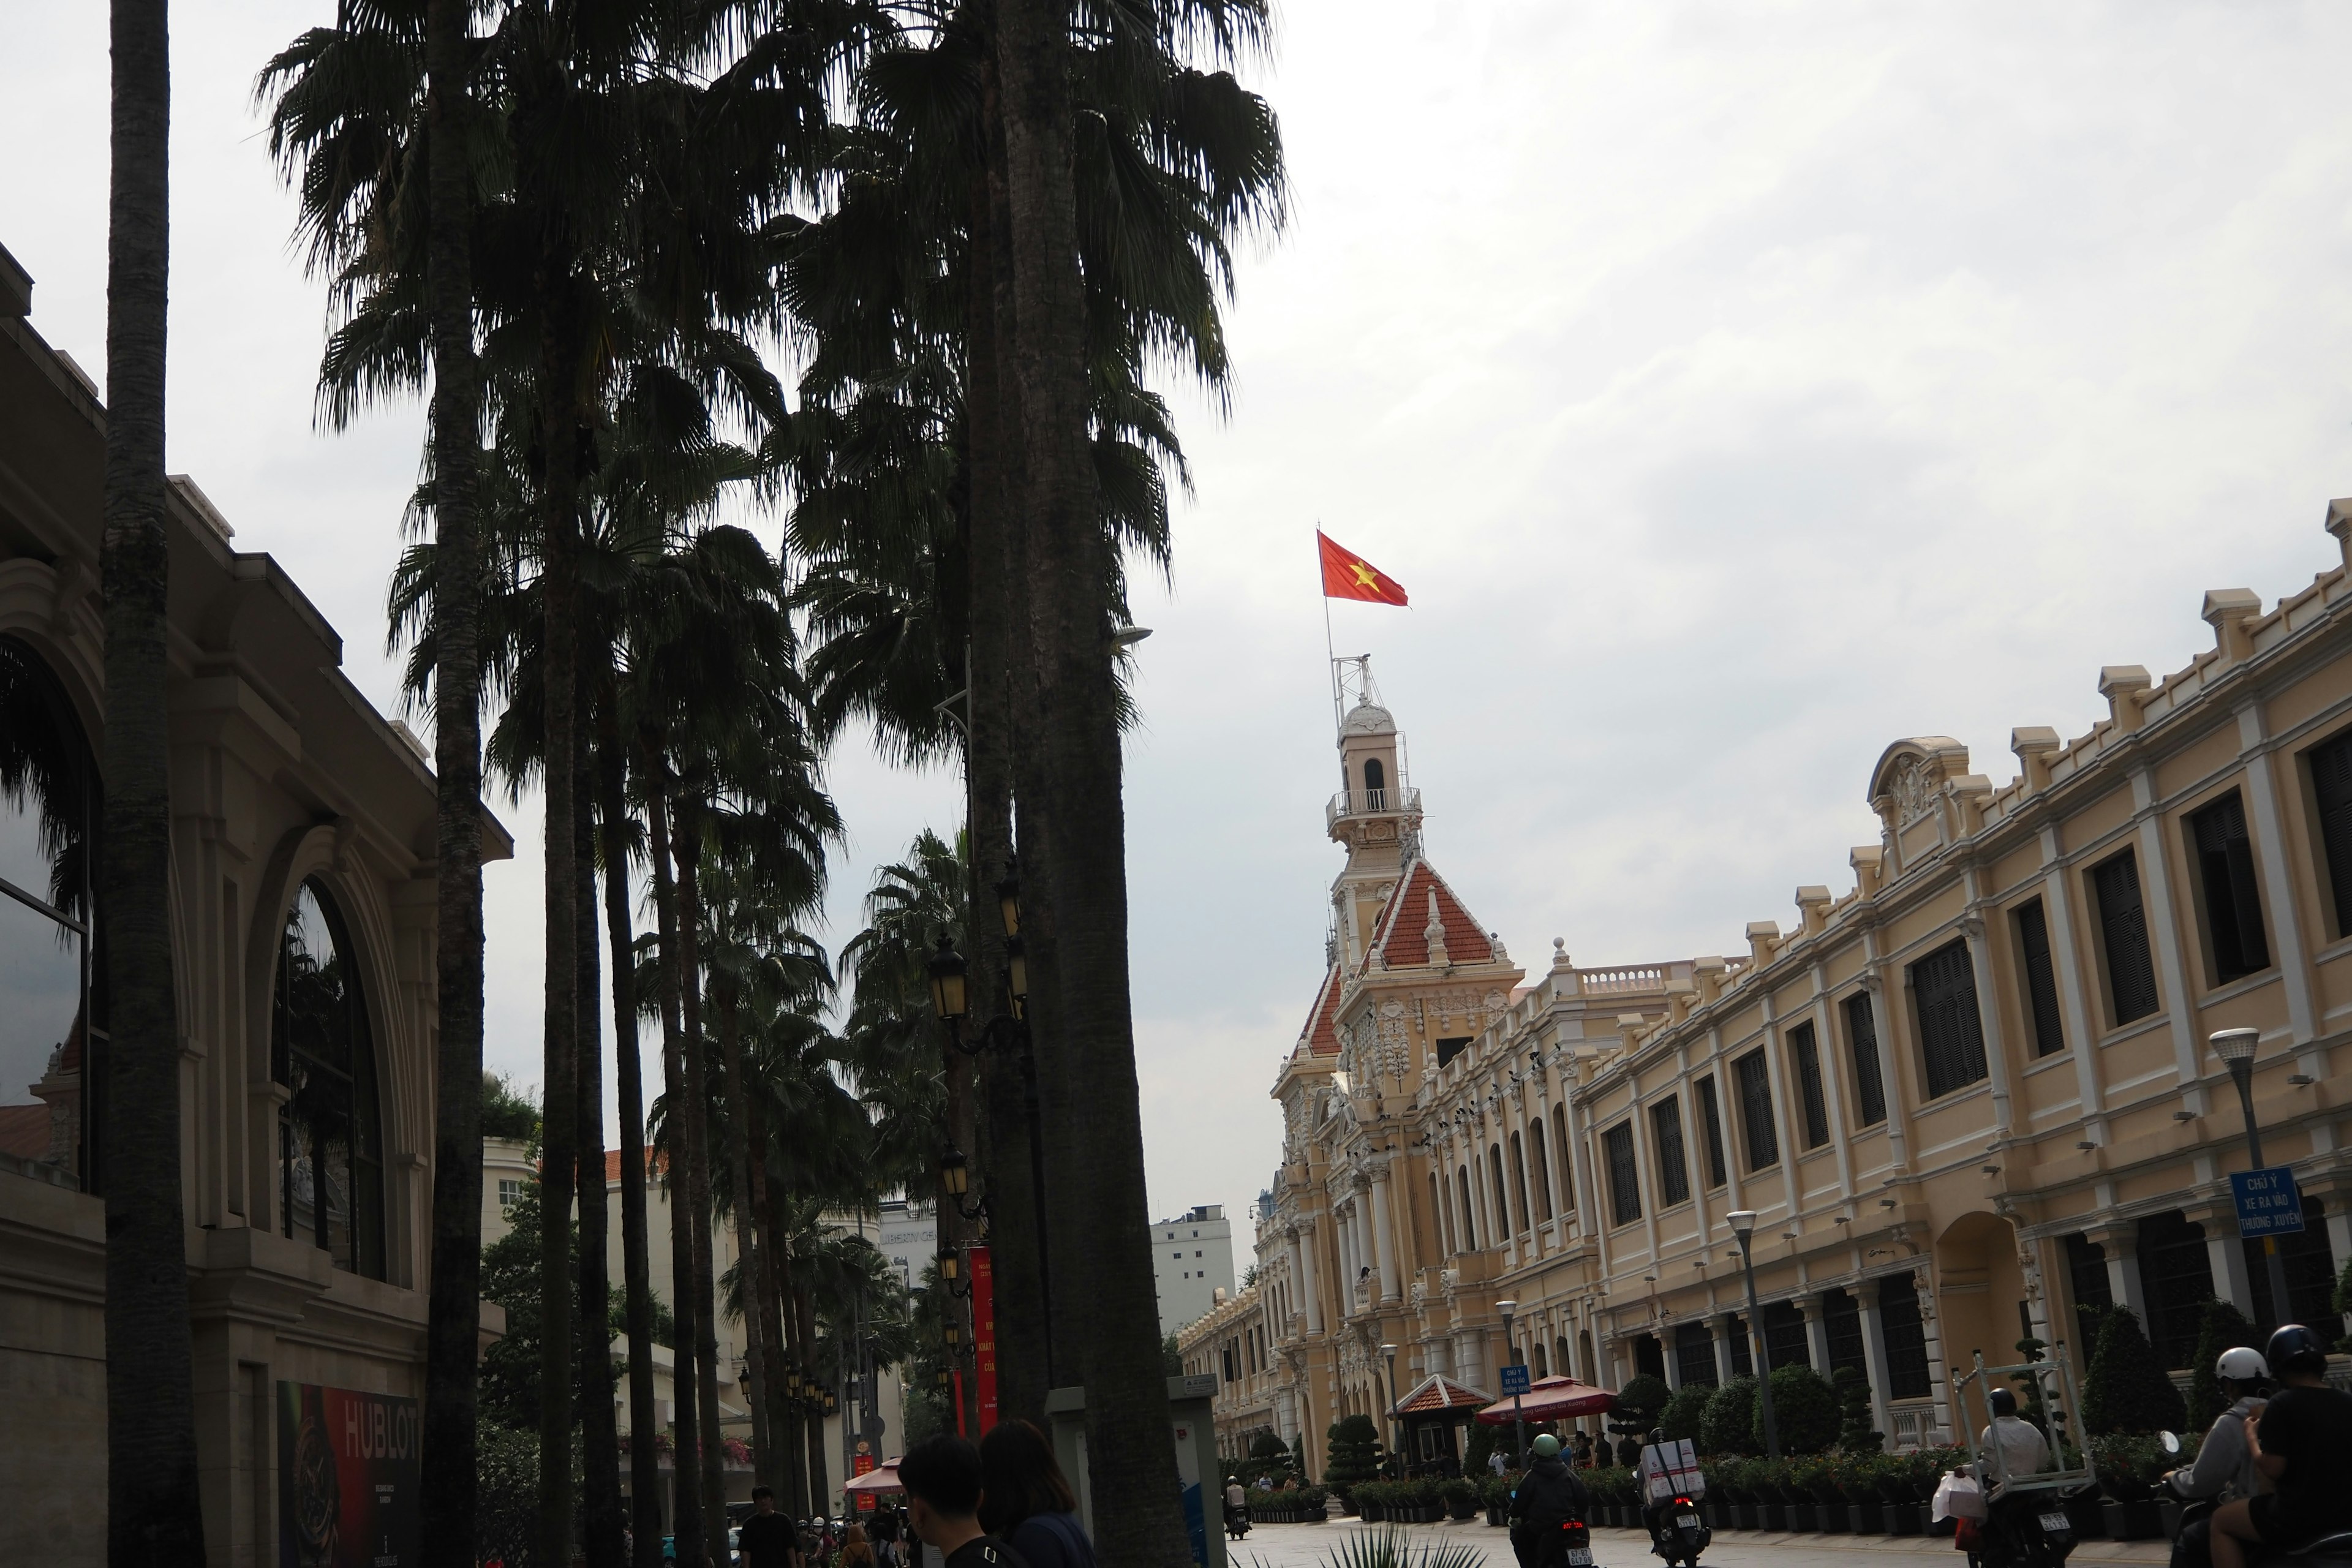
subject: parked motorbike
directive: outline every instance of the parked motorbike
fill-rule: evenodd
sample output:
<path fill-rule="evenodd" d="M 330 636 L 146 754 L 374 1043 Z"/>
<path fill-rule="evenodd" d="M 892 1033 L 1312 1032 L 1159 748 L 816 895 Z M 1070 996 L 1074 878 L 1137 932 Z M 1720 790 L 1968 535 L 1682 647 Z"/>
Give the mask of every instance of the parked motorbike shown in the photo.
<path fill-rule="evenodd" d="M 1681 1494 L 1644 1510 L 1653 1541 L 1653 1550 L 1671 1568 L 1679 1563 L 1696 1568 L 1700 1553 L 1711 1542 L 1711 1532 L 1695 1499 Z"/>

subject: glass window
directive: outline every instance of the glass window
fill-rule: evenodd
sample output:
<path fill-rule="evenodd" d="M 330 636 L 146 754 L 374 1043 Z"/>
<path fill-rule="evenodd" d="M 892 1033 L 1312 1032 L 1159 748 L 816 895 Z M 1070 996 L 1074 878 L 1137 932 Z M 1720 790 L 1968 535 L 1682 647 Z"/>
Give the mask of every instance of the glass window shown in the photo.
<path fill-rule="evenodd" d="M 289 1091 L 278 1122 L 281 1231 L 329 1252 L 334 1267 L 381 1279 L 384 1276 L 383 1160 L 373 1038 L 350 942 L 338 912 L 321 885 L 313 879 L 301 885 L 288 916 L 278 961 L 273 1013 L 273 1053 L 275 1079 Z"/>
<path fill-rule="evenodd" d="M 1686 1201 L 1690 1194 L 1688 1173 L 1678 1099 L 1671 1095 L 1651 1108 L 1662 1205 L 1668 1206 Z"/>
<path fill-rule="evenodd" d="M 2336 1317 L 2332 1304 L 2336 1275 L 2322 1200 L 2306 1194 L 2301 1195 L 2304 1230 L 2274 1237 L 2284 1263 L 2289 1298 L 2289 1315 L 2284 1319 L 2273 1316 L 2273 1292 L 2262 1238 L 2241 1237 L 2253 1299 L 2253 1320 L 2260 1328 L 2270 1328 L 2283 1321 L 2311 1323 L 2328 1321 Z"/>
<path fill-rule="evenodd" d="M 1835 1289 L 1823 1293 L 1822 1304 L 1831 1374 L 1850 1366 L 1859 1373 L 1867 1373 L 1859 1300 L 1848 1290 Z"/>
<path fill-rule="evenodd" d="M 1801 1310 L 1794 1302 L 1784 1300 L 1765 1303 L 1762 1312 L 1768 1366 L 1774 1369 L 1785 1366 L 1811 1365 L 1808 1332 Z"/>
<path fill-rule="evenodd" d="M 1504 1163 L 1501 1143 L 1491 1144 L 1489 1152 L 1490 1182 L 1489 1196 L 1495 1218 L 1494 1237 L 1498 1247 L 1513 1231 L 1505 1181 Z"/>
<path fill-rule="evenodd" d="M 1932 1389 L 1916 1277 L 1905 1272 L 1882 1278 L 1877 1285 L 1889 1397 L 1898 1399 L 1928 1397 Z"/>
<path fill-rule="evenodd" d="M 1738 1060 L 1734 1067 L 1748 1153 L 1747 1168 L 1750 1173 L 1777 1164 L 1779 1154 L 1768 1064 L 1760 1048 Z"/>
<path fill-rule="evenodd" d="M 1711 1189 L 1722 1187 L 1727 1184 L 1727 1171 L 1722 1126 L 1715 1078 L 1710 1074 L 1696 1080 L 1695 1089 L 1701 1109 L 1706 1161 L 1707 1185 Z"/>
<path fill-rule="evenodd" d="M 1846 998 L 1843 1005 L 1853 1066 L 1858 1126 L 1866 1127 L 1882 1124 L 1887 1118 L 1872 1000 L 1868 992 L 1859 992 Z"/>
<path fill-rule="evenodd" d="M 1798 1024 L 1790 1033 L 1789 1040 L 1799 1084 L 1804 1142 L 1807 1149 L 1818 1148 L 1829 1142 L 1830 1127 L 1825 1088 L 1813 1025 L 1809 1021 Z"/>
<path fill-rule="evenodd" d="M 2026 995 L 2037 1057 L 2046 1057 L 2063 1051 L 2064 1045 L 2053 963 L 2044 908 L 2041 899 L 2034 899 L 2019 907 L 2012 917 L 2025 980 Z"/>
<path fill-rule="evenodd" d="M 2167 1369 L 2190 1367 L 2201 1323 L 2203 1304 L 2215 1295 L 2210 1256 L 2203 1226 L 2188 1220 L 2183 1211 L 2173 1209 L 2142 1218 L 2137 1225 L 2137 1258 L 2147 1311 L 2147 1334 Z"/>
<path fill-rule="evenodd" d="M 1927 1097 L 1934 1099 L 1984 1079 L 1988 1075 L 1973 970 L 1966 939 L 1954 942 L 1910 966 L 1909 972 L 1919 1024 Z"/>
<path fill-rule="evenodd" d="M 2112 1282 L 2107 1269 L 2104 1247 L 2079 1232 L 2065 1237 L 2068 1268 L 2074 1303 L 2079 1313 L 2084 1309 L 2105 1309 L 2113 1305 Z"/>
<path fill-rule="evenodd" d="M 2160 996 L 2149 949 L 2145 911 L 2134 853 L 2129 849 L 2093 868 L 2091 874 L 2095 905 L 2098 910 L 2114 1024 L 2120 1026 L 2157 1012 Z"/>
<path fill-rule="evenodd" d="M 2352 732 L 2347 731 L 2306 752 L 2324 862 L 2333 897 L 2336 921 L 2336 937 L 2352 934 Z"/>
<path fill-rule="evenodd" d="M 1553 1107 L 1553 1142 L 1558 1152 L 1557 1179 L 1560 1211 L 1564 1214 L 1572 1213 L 1575 1207 L 1575 1195 L 1571 1179 L 1572 1159 L 1568 1135 L 1564 1102 Z"/>
<path fill-rule="evenodd" d="M 1613 1220 L 1617 1225 L 1628 1224 L 1642 1217 L 1642 1209 L 1631 1122 L 1622 1122 L 1604 1132 L 1603 1141 L 1608 1167 Z"/>
<path fill-rule="evenodd" d="M 0 1150 L 70 1173 L 86 1191 L 99 1191 L 95 1130 L 104 1125 L 101 1107 L 92 1102 L 103 1092 L 106 1031 L 103 955 L 93 940 L 95 835 L 100 811 L 97 768 L 66 691 L 39 655 L 23 641 L 0 636 Z"/>
<path fill-rule="evenodd" d="M 2234 792 L 2189 817 L 2187 824 L 2198 868 L 2215 984 L 2222 984 L 2271 966 L 2245 814 L 2240 795 Z"/>
<path fill-rule="evenodd" d="M 1713 1387 L 1718 1384 L 1717 1368 L 1713 1337 L 1705 1323 L 1691 1322 L 1679 1325 L 1675 1331 L 1675 1350 L 1681 1385 Z"/>
<path fill-rule="evenodd" d="M 1528 1131 L 1533 1166 L 1533 1184 L 1538 1220 L 1548 1221 L 1554 1215 L 1550 1183 L 1550 1161 L 1547 1151 L 1546 1120 L 1539 1115 L 1530 1119 Z"/>

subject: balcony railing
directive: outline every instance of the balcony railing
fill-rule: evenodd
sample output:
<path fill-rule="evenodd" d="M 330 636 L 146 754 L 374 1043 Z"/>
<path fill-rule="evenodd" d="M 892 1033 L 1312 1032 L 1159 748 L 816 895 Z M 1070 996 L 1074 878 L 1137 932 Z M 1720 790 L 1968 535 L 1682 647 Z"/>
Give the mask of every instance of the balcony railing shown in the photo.
<path fill-rule="evenodd" d="M 1342 791 L 1334 795 L 1327 806 L 1327 826 L 1347 817 L 1399 813 L 1416 816 L 1421 810 L 1421 792 L 1416 788 Z"/>

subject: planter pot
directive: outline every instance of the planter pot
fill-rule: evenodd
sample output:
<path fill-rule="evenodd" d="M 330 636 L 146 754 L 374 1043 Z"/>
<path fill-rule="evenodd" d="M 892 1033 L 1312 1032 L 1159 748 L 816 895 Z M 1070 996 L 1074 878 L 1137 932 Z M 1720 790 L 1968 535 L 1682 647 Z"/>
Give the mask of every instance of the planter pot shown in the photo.
<path fill-rule="evenodd" d="M 1784 1503 L 1769 1501 L 1758 1505 L 1759 1520 L 1758 1528 L 1769 1531 L 1786 1531 L 1789 1528 L 1788 1506 Z"/>
<path fill-rule="evenodd" d="M 2161 1498 L 2158 1501 L 2159 1525 L 2162 1535 L 2168 1541 L 2177 1540 L 2181 1529 L 2183 1507 L 2179 1501 Z"/>
<path fill-rule="evenodd" d="M 2063 1506 L 2078 1541 L 2105 1538 L 2105 1522 L 2102 1501 L 2095 1497 L 2070 1499 Z"/>
<path fill-rule="evenodd" d="M 1788 1504 L 1788 1529 L 1796 1532 L 1812 1532 L 1820 1528 L 1817 1505 L 1801 1501 Z"/>
<path fill-rule="evenodd" d="M 2119 1541 L 2153 1539 L 2160 1533 L 2160 1519 L 2156 1502 L 2152 1500 L 2125 1503 L 2110 1501 L 2105 1504 L 2103 1511 L 2109 1539 Z"/>
<path fill-rule="evenodd" d="M 1475 1502 L 1449 1503 L 1448 1510 L 1449 1518 L 1456 1521 L 1465 1521 L 1475 1517 L 1478 1507 Z"/>
<path fill-rule="evenodd" d="M 1501 1527 L 1505 1522 L 1504 1511 L 1498 1507 L 1489 1506 L 1485 1509 L 1486 1521 L 1489 1527 Z"/>
<path fill-rule="evenodd" d="M 1848 1529 L 1852 1533 L 1877 1535 L 1889 1532 L 1885 1518 L 1885 1505 L 1877 1500 L 1847 1504 Z"/>
<path fill-rule="evenodd" d="M 1925 1506 L 1916 1502 L 1885 1502 L 1881 1505 L 1885 1533 L 1898 1536 L 1918 1536 L 1925 1533 L 1927 1521 Z"/>
<path fill-rule="evenodd" d="M 1739 1503 L 1729 1506 L 1734 1528 L 1746 1531 L 1758 1529 L 1758 1510 L 1754 1504 Z"/>
<path fill-rule="evenodd" d="M 1729 1504 L 1715 1500 L 1706 1500 L 1703 1505 L 1703 1512 L 1711 1529 L 1719 1530 L 1732 1528 Z"/>
<path fill-rule="evenodd" d="M 1818 1529 L 1825 1532 L 1837 1533 L 1849 1533 L 1853 1529 L 1851 1505 L 1840 1500 L 1835 1503 L 1823 1502 L 1817 1505 Z"/>

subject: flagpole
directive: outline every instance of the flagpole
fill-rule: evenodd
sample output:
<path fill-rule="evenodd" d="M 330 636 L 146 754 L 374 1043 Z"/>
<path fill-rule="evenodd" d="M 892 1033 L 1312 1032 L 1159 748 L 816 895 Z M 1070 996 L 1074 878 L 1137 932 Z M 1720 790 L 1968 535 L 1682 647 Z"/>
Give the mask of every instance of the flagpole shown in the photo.
<path fill-rule="evenodd" d="M 1327 639 L 1327 678 L 1331 683 L 1335 719 L 1335 736 L 1342 724 L 1341 700 L 1336 668 L 1336 658 L 1329 609 L 1330 596 L 1327 588 L 1323 586 L 1321 555 L 1321 532 L 1318 519 L 1318 591 L 1324 606 Z"/>

